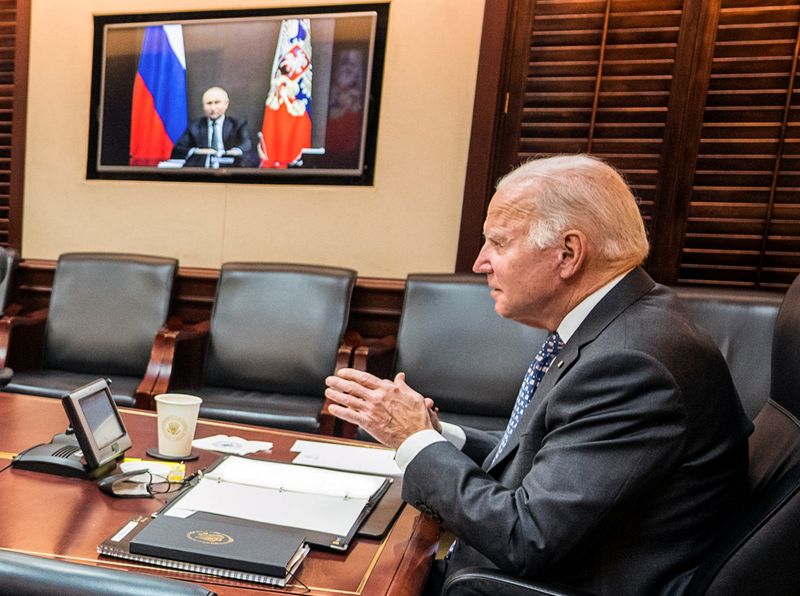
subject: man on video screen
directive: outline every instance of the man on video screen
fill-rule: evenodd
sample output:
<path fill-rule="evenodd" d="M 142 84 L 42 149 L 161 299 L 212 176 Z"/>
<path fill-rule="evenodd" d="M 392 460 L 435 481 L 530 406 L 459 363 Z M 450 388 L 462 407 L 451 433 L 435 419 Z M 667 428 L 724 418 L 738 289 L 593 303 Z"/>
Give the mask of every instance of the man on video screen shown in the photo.
<path fill-rule="evenodd" d="M 229 167 L 253 167 L 257 164 L 258 159 L 254 151 L 246 121 L 226 115 L 229 104 L 228 94 L 223 88 L 214 86 L 206 90 L 202 97 L 204 116 L 192 122 L 175 144 L 171 155 L 171 159 L 186 159 L 184 167 L 204 167 L 208 168 Z"/>

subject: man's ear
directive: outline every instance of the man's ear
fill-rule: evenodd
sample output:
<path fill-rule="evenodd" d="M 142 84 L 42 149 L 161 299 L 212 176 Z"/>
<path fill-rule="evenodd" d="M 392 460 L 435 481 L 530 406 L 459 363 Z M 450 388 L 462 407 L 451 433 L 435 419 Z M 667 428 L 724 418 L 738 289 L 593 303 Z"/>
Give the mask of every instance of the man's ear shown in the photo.
<path fill-rule="evenodd" d="M 562 279 L 567 279 L 573 276 L 581 270 L 587 255 L 588 243 L 587 237 L 581 230 L 566 230 L 562 235 L 559 256 L 559 268 Z"/>

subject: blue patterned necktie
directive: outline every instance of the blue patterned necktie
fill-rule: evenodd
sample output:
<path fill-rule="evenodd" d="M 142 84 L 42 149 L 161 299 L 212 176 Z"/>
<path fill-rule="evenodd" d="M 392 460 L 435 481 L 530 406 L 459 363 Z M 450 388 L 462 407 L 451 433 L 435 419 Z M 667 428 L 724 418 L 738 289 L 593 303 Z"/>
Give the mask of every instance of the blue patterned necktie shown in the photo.
<path fill-rule="evenodd" d="M 547 337 L 545 342 L 532 361 L 524 378 L 517 397 L 514 408 L 499 446 L 493 458 L 491 465 L 495 463 L 504 449 L 520 421 L 524 412 L 541 380 L 555 357 L 565 344 L 561 339 L 557 332 L 553 332 Z M 458 540 L 455 540 L 450 546 L 445 558 L 449 559 L 455 549 Z"/>
<path fill-rule="evenodd" d="M 492 461 L 492 466 L 497 461 L 517 427 L 535 391 L 556 355 L 564 345 L 557 332 L 553 332 L 547 338 L 545 342 L 532 361 L 524 378 L 517 397 L 514 408 L 501 441 Z"/>

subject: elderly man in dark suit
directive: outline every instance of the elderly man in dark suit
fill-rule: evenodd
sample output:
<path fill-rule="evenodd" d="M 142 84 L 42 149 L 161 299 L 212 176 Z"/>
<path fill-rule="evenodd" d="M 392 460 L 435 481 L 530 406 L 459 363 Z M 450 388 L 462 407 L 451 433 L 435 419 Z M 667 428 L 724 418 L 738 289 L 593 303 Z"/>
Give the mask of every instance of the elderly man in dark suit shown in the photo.
<path fill-rule="evenodd" d="M 257 165 L 258 161 L 245 120 L 239 120 L 226 114 L 229 104 L 228 93 L 220 87 L 211 87 L 205 91 L 202 97 L 204 116 L 192 122 L 176 143 L 171 154 L 171 159 L 186 159 L 185 167 L 201 167 L 214 168 L 222 166 L 249 167 Z"/>
<path fill-rule="evenodd" d="M 402 371 L 391 381 L 348 368 L 327 379 L 332 414 L 361 426 L 386 445 L 397 448 L 397 463 L 404 469 L 403 496 L 407 502 L 439 520 L 458 538 L 439 576 L 467 566 L 490 566 L 518 576 L 554 581 L 596 594 L 637 595 L 680 594 L 720 528 L 740 509 L 746 495 L 747 438 L 753 427 L 744 415 L 724 359 L 706 333 L 696 328 L 672 291 L 656 283 L 639 267 L 649 252 L 643 222 L 631 191 L 614 168 L 586 155 L 537 159 L 518 168 L 499 183 L 484 225 L 485 242 L 473 268 L 486 276 L 499 315 L 551 331 L 524 379 L 511 420 L 501 440 L 487 433 L 439 422 L 431 401 L 407 386 Z"/>

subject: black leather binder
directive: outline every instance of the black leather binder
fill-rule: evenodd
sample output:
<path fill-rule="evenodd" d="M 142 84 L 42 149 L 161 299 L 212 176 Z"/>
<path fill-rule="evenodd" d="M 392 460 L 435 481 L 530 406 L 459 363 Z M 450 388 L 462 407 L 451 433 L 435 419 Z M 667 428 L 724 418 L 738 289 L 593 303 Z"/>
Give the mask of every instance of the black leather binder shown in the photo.
<path fill-rule="evenodd" d="M 253 489 L 263 492 L 264 497 L 281 495 L 280 502 L 271 511 L 273 519 L 258 521 L 266 525 L 293 528 L 304 533 L 306 542 L 312 545 L 338 550 L 346 550 L 364 521 L 371 513 L 392 484 L 392 478 L 304 466 L 227 455 L 222 457 L 208 468 L 198 483 L 174 499 L 162 513 L 174 509 L 211 513 L 230 519 L 245 520 L 248 516 L 241 510 L 232 511 L 228 506 L 229 498 L 221 495 L 212 503 L 201 499 L 200 503 L 193 501 L 194 491 L 203 490 L 211 483 L 217 493 L 224 488 L 234 494 L 242 488 L 247 486 L 246 502 L 253 506 Z M 317 502 L 316 513 L 333 501 L 348 501 L 361 504 L 361 508 L 350 524 L 346 532 L 336 533 L 319 528 L 309 519 L 303 519 L 310 522 L 301 529 L 298 523 L 290 524 L 280 512 L 293 508 L 297 510 L 295 494 L 310 496 Z M 368 484 L 373 491 L 370 495 L 338 494 L 326 493 L 324 489 L 332 476 L 334 480 L 348 479 L 357 483 L 361 479 L 369 479 Z M 304 476 L 317 482 L 315 486 L 307 484 L 299 491 L 289 487 L 274 487 L 269 485 L 281 472 L 292 468 Z M 374 535 L 383 532 L 399 509 L 396 503 L 388 512 L 389 520 L 383 519 L 370 532 Z M 231 468 L 221 471 L 228 464 L 245 465 L 248 476 L 227 475 Z M 256 510 L 265 510 L 258 505 Z M 309 518 L 313 517 L 309 511 Z"/>
<path fill-rule="evenodd" d="M 305 554 L 305 534 L 302 530 L 253 522 L 201 512 L 197 512 L 185 518 L 160 515 L 153 520 L 130 541 L 131 553 L 218 567 L 283 578 L 295 566 L 294 562 Z"/>

